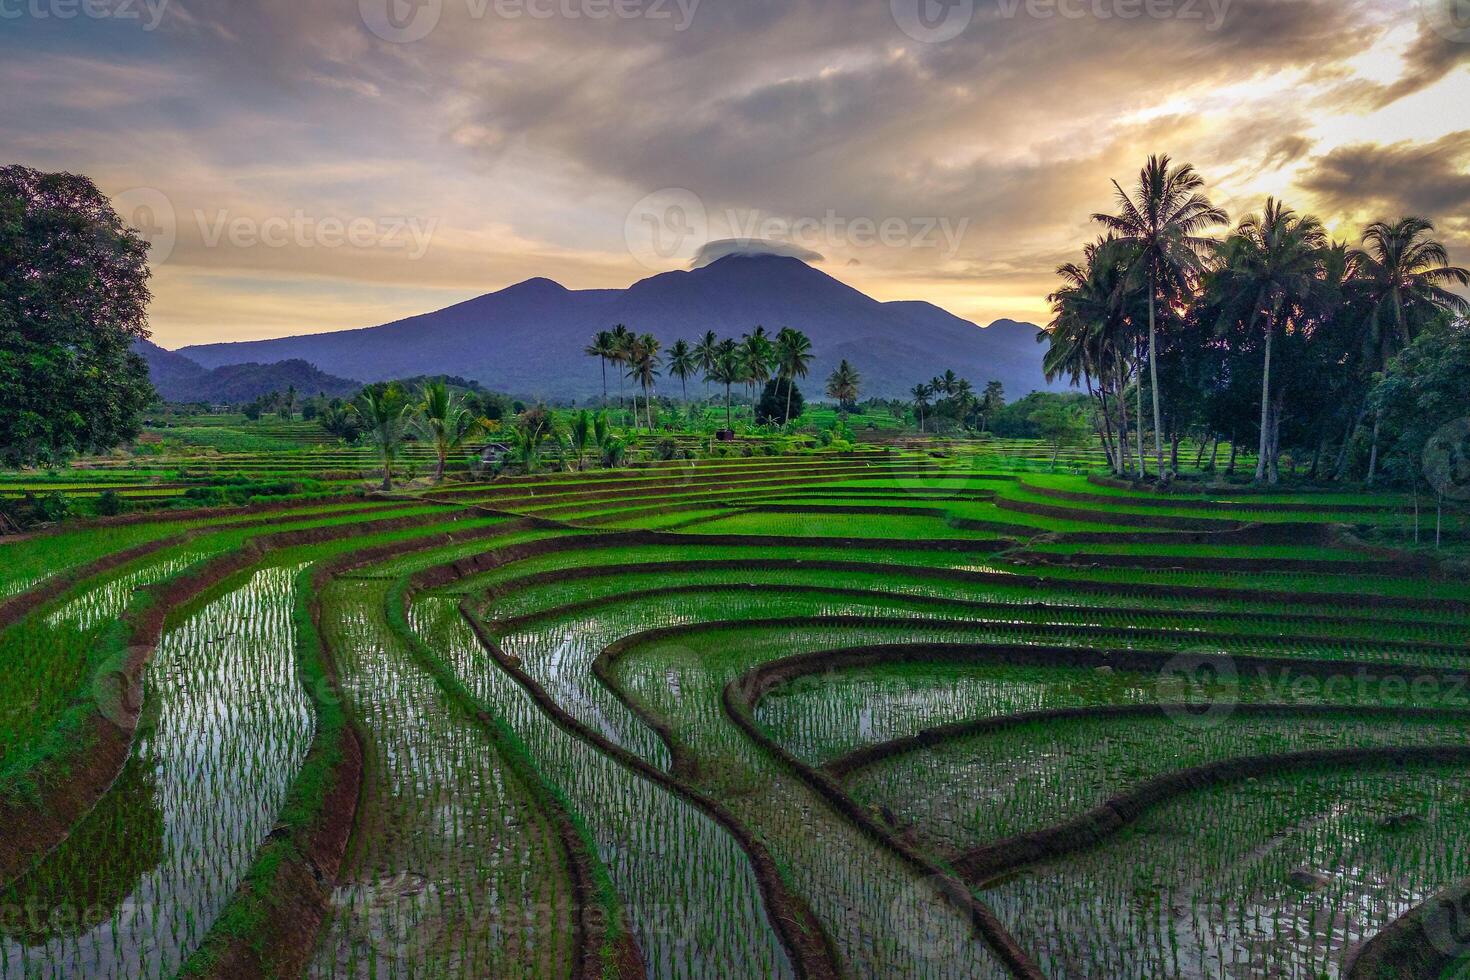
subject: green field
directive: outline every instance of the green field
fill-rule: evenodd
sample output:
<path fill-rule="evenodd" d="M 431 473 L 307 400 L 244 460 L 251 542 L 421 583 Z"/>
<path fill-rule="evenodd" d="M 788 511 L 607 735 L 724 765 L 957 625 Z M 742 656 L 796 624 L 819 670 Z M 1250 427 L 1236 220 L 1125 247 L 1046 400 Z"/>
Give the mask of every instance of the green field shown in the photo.
<path fill-rule="evenodd" d="M 147 452 L 0 477 L 0 496 L 64 495 L 81 518 L 0 538 L 0 954 L 0 976 L 630 977 L 1356 977 L 1354 957 L 1388 927 L 1411 938 L 1389 957 L 1407 978 L 1455 967 L 1456 954 L 1415 924 L 1437 895 L 1470 883 L 1470 582 L 1464 573 L 1467 515 L 1446 510 L 1437 551 L 1408 496 L 1201 484 L 1167 494 L 1096 479 L 1100 453 L 997 440 L 926 441 L 890 418 L 847 419 L 855 440 L 798 447 L 783 435 L 745 432 L 716 456 L 706 435 L 683 434 L 679 459 L 660 460 L 662 434 L 636 437 L 625 465 L 494 476 L 466 448 L 436 485 L 428 446 L 408 445 L 394 492 L 382 494 L 371 451 L 334 444 L 308 423 L 201 415 L 157 428 Z M 124 515 L 91 517 L 106 491 L 125 499 Z"/>

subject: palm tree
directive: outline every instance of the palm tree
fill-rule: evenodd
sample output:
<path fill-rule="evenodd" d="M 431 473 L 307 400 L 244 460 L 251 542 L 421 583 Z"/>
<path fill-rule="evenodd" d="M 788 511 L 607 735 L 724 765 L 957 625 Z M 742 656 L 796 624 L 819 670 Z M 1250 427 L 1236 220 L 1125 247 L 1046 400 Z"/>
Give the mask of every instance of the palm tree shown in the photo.
<path fill-rule="evenodd" d="M 687 404 L 687 378 L 698 370 L 698 363 L 694 352 L 685 340 L 679 339 L 670 348 L 668 354 L 668 361 L 669 373 L 680 380 L 683 399 Z"/>
<path fill-rule="evenodd" d="M 947 396 L 953 394 L 955 387 L 959 380 L 953 369 L 945 371 L 944 375 L 937 377 L 931 381 L 931 384 L 937 392 Z"/>
<path fill-rule="evenodd" d="M 706 389 L 706 401 L 709 397 L 709 386 L 715 367 L 715 360 L 718 355 L 720 340 L 714 331 L 710 330 L 706 332 L 696 344 L 693 351 L 699 369 L 705 377 Z"/>
<path fill-rule="evenodd" d="M 1311 215 L 1299 215 L 1276 199 L 1268 197 L 1263 215 L 1247 215 L 1219 248 L 1221 266 L 1213 281 L 1222 302 L 1221 329 L 1228 322 L 1241 322 L 1248 310 L 1249 335 L 1262 323 L 1264 332 L 1264 365 L 1260 407 L 1260 433 L 1255 481 L 1277 481 L 1273 434 L 1279 419 L 1273 423 L 1271 408 L 1272 361 L 1273 343 L 1278 329 L 1298 319 L 1319 289 L 1328 237 L 1321 223 Z"/>
<path fill-rule="evenodd" d="M 465 441 L 482 429 L 483 423 L 451 393 L 443 379 L 426 384 L 414 424 L 420 436 L 434 446 L 437 459 L 434 480 L 438 484 L 444 479 L 448 455 L 461 447 Z"/>
<path fill-rule="evenodd" d="M 381 489 L 385 492 L 392 491 L 393 463 L 404 438 L 409 407 L 408 399 L 402 387 L 395 383 L 371 385 L 364 389 L 352 406 L 366 433 L 378 450 L 383 464 L 383 478 Z"/>
<path fill-rule="evenodd" d="M 752 333 L 744 336 L 741 345 L 741 355 L 744 366 L 744 379 L 752 388 L 752 414 L 753 420 L 756 412 L 756 404 L 760 388 L 770 377 L 775 354 L 774 347 L 764 327 L 758 325 Z"/>
<path fill-rule="evenodd" d="M 604 403 L 607 398 L 607 382 L 606 373 L 608 361 L 613 358 L 616 352 L 616 345 L 613 335 L 610 331 L 599 331 L 595 336 L 594 341 L 584 349 L 585 355 L 599 357 L 602 375 L 603 397 Z"/>
<path fill-rule="evenodd" d="M 847 410 L 854 405 L 859 394 L 861 378 L 859 373 L 851 366 L 847 360 L 843 359 L 836 370 L 827 378 L 826 395 L 837 400 L 840 408 Z"/>
<path fill-rule="evenodd" d="M 931 386 L 921 382 L 913 387 L 910 393 L 913 398 L 913 403 L 917 414 L 921 432 L 924 432 L 924 414 L 934 393 Z"/>
<path fill-rule="evenodd" d="M 1156 305 L 1162 291 L 1172 297 L 1186 293 L 1198 277 L 1213 241 L 1198 234 L 1206 228 L 1227 221 L 1227 215 L 1199 192 L 1204 182 L 1191 165 L 1172 167 L 1169 156 L 1151 156 L 1140 171 L 1135 201 L 1114 181 L 1120 214 L 1096 214 L 1092 215 L 1122 241 L 1136 248 L 1134 273 L 1148 283 L 1148 352 L 1153 403 L 1155 449 L 1159 480 L 1164 481 L 1162 427 L 1156 351 Z"/>
<path fill-rule="evenodd" d="M 1368 310 L 1364 325 L 1363 343 L 1376 370 L 1383 370 L 1392 357 L 1409 344 L 1427 323 L 1446 313 L 1463 316 L 1470 312 L 1470 301 L 1444 287 L 1470 284 L 1470 271 L 1449 265 L 1448 254 L 1442 243 L 1428 237 L 1435 230 L 1432 222 L 1419 216 L 1406 216 L 1392 222 L 1381 220 L 1369 225 L 1363 236 L 1364 248 L 1353 253 L 1360 277 L 1362 297 Z M 1379 420 L 1375 418 L 1368 476 L 1369 483 L 1376 477 Z"/>
<path fill-rule="evenodd" d="M 1127 371 L 1126 340 L 1132 329 L 1128 316 L 1129 294 L 1126 286 L 1127 270 L 1132 263 L 1132 248 L 1108 237 L 1085 247 L 1083 264 L 1067 263 L 1056 269 L 1065 284 L 1048 297 L 1054 315 L 1045 333 L 1038 335 L 1038 340 L 1051 342 L 1042 364 L 1048 380 L 1066 376 L 1074 383 L 1083 378 L 1090 394 L 1098 399 L 1104 424 L 1103 441 L 1115 471 L 1121 476 L 1127 475 L 1128 465 L 1126 403 L 1124 397 Z M 1112 417 L 1110 400 L 1119 407 L 1117 448 L 1112 445 Z"/>
<path fill-rule="evenodd" d="M 629 366 L 629 377 L 638 383 L 643 390 L 647 425 L 650 432 L 653 428 L 650 392 L 658 375 L 660 342 L 652 334 L 644 334 L 635 338 L 629 345 L 626 362 Z M 636 418 L 637 405 L 635 392 L 634 410 Z"/>
<path fill-rule="evenodd" d="M 629 363 L 629 356 L 631 348 L 636 338 L 624 324 L 616 324 L 610 333 L 611 347 L 609 359 L 615 366 L 624 367 Z M 619 407 L 621 412 L 624 406 L 623 374 L 619 371 Z"/>
<path fill-rule="evenodd" d="M 789 424 L 792 392 L 796 378 L 806 378 L 813 355 L 811 342 L 808 337 L 800 331 L 785 326 L 777 333 L 775 352 L 776 362 L 780 378 L 786 382 L 787 388 L 786 407 L 783 417 Z"/>
<path fill-rule="evenodd" d="M 589 412 L 584 409 L 572 418 L 568 431 L 569 444 L 576 457 L 578 471 L 582 468 L 587 450 L 593 445 L 594 433 L 594 426 Z"/>
<path fill-rule="evenodd" d="M 726 388 L 727 430 L 733 430 L 731 404 L 731 389 L 733 384 L 742 380 L 745 370 L 739 346 L 735 340 L 727 338 L 717 345 L 710 374 L 712 380 L 724 384 Z"/>

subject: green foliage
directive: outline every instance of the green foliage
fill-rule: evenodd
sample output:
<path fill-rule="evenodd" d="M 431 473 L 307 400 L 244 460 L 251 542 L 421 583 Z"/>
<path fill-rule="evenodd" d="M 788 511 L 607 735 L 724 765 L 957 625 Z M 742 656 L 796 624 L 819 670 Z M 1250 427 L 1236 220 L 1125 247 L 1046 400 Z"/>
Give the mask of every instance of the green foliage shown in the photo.
<path fill-rule="evenodd" d="M 767 382 L 758 403 L 756 417 L 758 424 L 784 425 L 802 415 L 805 407 L 805 400 L 799 388 L 792 382 L 783 377 L 778 377 Z"/>
<path fill-rule="evenodd" d="M 146 338 L 148 244 L 124 224 L 107 199 L 86 177 L 64 173 L 45 174 L 21 166 L 0 167 L 0 463 L 10 466 L 56 464 L 77 453 L 105 451 L 138 435 L 143 411 L 155 398 L 144 360 L 132 351 L 133 342 Z"/>
<path fill-rule="evenodd" d="M 1454 499 L 1470 499 L 1470 445 L 1465 445 L 1470 432 L 1470 327 L 1462 324 L 1422 335 L 1395 358 L 1372 392 L 1371 405 L 1379 412 L 1392 440 L 1384 455 L 1384 468 L 1396 482 L 1408 487 L 1425 487 Z"/>

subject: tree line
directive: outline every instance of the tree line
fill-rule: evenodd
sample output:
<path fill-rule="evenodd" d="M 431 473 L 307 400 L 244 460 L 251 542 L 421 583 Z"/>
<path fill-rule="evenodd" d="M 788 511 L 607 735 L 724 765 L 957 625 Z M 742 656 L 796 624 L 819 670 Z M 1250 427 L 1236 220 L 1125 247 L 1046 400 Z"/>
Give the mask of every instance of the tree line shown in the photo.
<path fill-rule="evenodd" d="M 1284 450 L 1296 462 L 1309 458 L 1312 477 L 1378 479 L 1389 414 L 1377 390 L 1397 358 L 1421 337 L 1448 332 L 1461 335 L 1470 304 L 1452 287 L 1470 285 L 1470 272 L 1452 265 L 1431 221 L 1418 215 L 1374 221 L 1356 246 L 1331 239 L 1320 220 L 1273 198 L 1217 237 L 1208 232 L 1229 222 L 1225 211 L 1211 202 L 1195 169 L 1161 156 L 1148 159 L 1131 193 L 1114 182 L 1118 210 L 1093 216 L 1104 232 L 1084 249 L 1082 260 L 1059 267 L 1062 285 L 1048 297 L 1054 316 L 1040 340 L 1050 343 L 1043 362 L 1047 376 L 1082 383 L 1095 403 L 1098 434 L 1117 475 L 1167 482 L 1178 469 L 1178 442 L 1190 434 L 1206 442 L 1255 440 L 1257 482 L 1277 483 Z"/>
<path fill-rule="evenodd" d="M 662 366 L 680 382 L 682 401 L 689 402 L 688 383 L 691 378 L 704 380 L 707 400 L 711 383 L 725 387 L 726 430 L 733 429 L 733 389 L 743 386 L 756 422 L 783 426 L 801 414 L 802 396 L 795 382 L 808 376 L 814 355 L 811 340 L 801 331 L 785 326 L 772 336 L 762 325 L 738 338 L 722 337 L 710 330 L 693 343 L 679 338 L 664 352 L 659 340 L 651 334 L 636 334 L 620 323 L 607 330 L 598 332 L 583 353 L 598 358 L 602 372 L 603 400 L 608 398 L 607 372 L 610 365 L 618 379 L 620 405 L 625 397 L 624 379 L 633 381 L 633 418 L 638 418 L 638 394 L 641 389 L 646 428 L 653 429 L 652 403 Z M 845 359 L 827 380 L 826 394 L 847 408 L 855 404 L 860 392 L 861 376 Z"/>

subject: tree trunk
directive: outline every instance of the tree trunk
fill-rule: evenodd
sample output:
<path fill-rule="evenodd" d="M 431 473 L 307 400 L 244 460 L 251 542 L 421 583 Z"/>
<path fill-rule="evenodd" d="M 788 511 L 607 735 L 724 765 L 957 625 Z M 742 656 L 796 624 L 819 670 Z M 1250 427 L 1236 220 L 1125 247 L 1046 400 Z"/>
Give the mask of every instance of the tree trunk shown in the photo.
<path fill-rule="evenodd" d="M 1179 461 L 1180 435 L 1176 427 L 1171 433 L 1171 477 L 1179 472 Z"/>
<path fill-rule="evenodd" d="M 1272 403 L 1271 420 L 1271 437 L 1269 443 L 1270 459 L 1268 469 L 1268 480 L 1273 485 L 1279 483 L 1280 477 L 1279 467 L 1280 447 L 1280 426 L 1284 408 L 1284 391 L 1278 392 Z"/>
<path fill-rule="evenodd" d="M 1270 430 L 1270 389 L 1275 316 L 1274 309 L 1272 315 L 1267 319 L 1266 330 L 1265 357 L 1260 406 L 1260 432 L 1257 467 L 1254 480 L 1258 483 L 1265 479 L 1268 465 Z"/>
<path fill-rule="evenodd" d="M 1367 479 L 1367 483 L 1371 485 L 1375 481 L 1378 456 L 1378 443 L 1380 431 L 1381 417 L 1375 412 L 1375 420 L 1372 432 L 1372 441 Z"/>
<path fill-rule="evenodd" d="M 1342 441 L 1334 468 L 1335 479 L 1341 480 L 1346 476 L 1347 456 L 1352 438 L 1360 425 L 1366 413 L 1367 407 L 1367 402 L 1365 397 L 1357 411 L 1352 417 Z"/>
<path fill-rule="evenodd" d="M 1142 379 L 1142 371 L 1139 369 L 1135 391 L 1135 405 L 1137 424 L 1136 439 L 1140 481 L 1147 479 L 1146 460 L 1143 435 L 1144 431 L 1142 403 L 1141 397 Z M 1160 463 L 1162 458 L 1160 453 Z"/>
<path fill-rule="evenodd" d="M 790 421 L 790 412 L 794 383 L 794 379 L 787 378 L 787 385 L 788 385 L 786 398 L 785 411 L 783 417 L 783 425 L 788 425 Z M 921 415 L 921 432 L 922 430 L 922 413 Z"/>
<path fill-rule="evenodd" d="M 1210 441 L 1208 432 L 1206 432 L 1200 443 L 1195 462 L 1194 467 L 1197 471 L 1202 469 L 1204 458 L 1209 447 Z"/>
<path fill-rule="evenodd" d="M 1149 318 L 1149 360 L 1154 422 L 1154 441 L 1156 453 L 1157 478 L 1161 483 L 1166 482 L 1162 438 L 1162 421 L 1156 359 L 1156 325 L 1155 321 L 1156 287 L 1154 270 L 1150 269 Z"/>
<path fill-rule="evenodd" d="M 733 427 L 731 411 L 731 400 L 732 398 L 731 385 L 727 383 L 727 396 L 726 400 L 727 416 L 727 431 L 732 431 Z"/>
<path fill-rule="evenodd" d="M 1233 476 L 1236 470 L 1238 450 L 1238 443 L 1234 432 L 1232 432 L 1230 457 L 1226 473 L 1227 476 Z"/>
<path fill-rule="evenodd" d="M 1216 471 L 1220 438 L 1218 433 L 1214 435 L 1210 457 L 1210 469 L 1212 473 Z"/>

